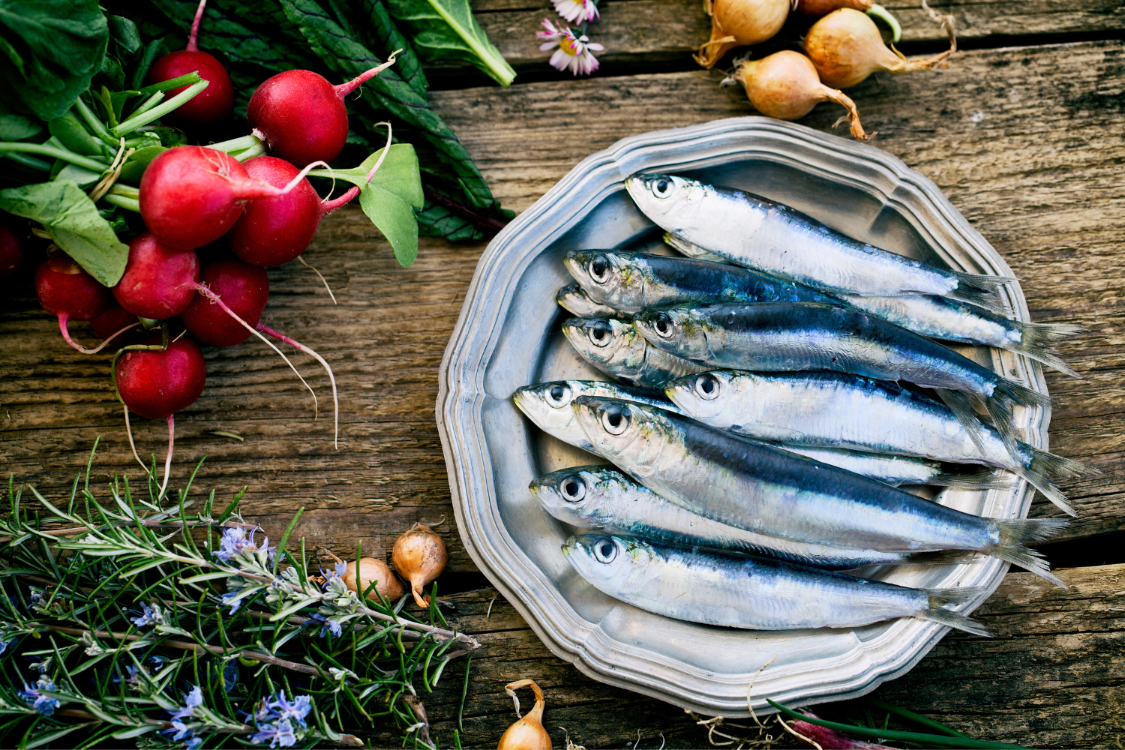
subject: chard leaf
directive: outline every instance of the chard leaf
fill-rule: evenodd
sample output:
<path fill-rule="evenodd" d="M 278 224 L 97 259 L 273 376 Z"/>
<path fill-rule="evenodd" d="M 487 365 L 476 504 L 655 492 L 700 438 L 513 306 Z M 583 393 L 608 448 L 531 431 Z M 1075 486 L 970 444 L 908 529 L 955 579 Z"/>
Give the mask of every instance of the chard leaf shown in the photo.
<path fill-rule="evenodd" d="M 63 115 L 89 86 L 93 78 L 101 69 L 109 38 L 108 23 L 96 0 L 0 0 L 0 36 L 4 40 L 0 48 L 0 98 L 19 98 L 41 119 L 50 120 Z"/>
<path fill-rule="evenodd" d="M 19 141 L 28 139 L 42 132 L 44 128 L 44 124 L 24 111 L 17 111 L 9 107 L 15 102 L 6 102 L 0 99 L 0 141 Z"/>
<path fill-rule="evenodd" d="M 115 286 L 123 275 L 128 255 L 128 246 L 119 241 L 111 226 L 99 213 L 95 205 L 73 180 L 60 179 L 50 182 L 0 190 L 0 210 L 37 222 L 45 228 L 55 243 L 98 281 L 108 287 Z"/>
<path fill-rule="evenodd" d="M 388 0 L 389 9 L 394 18 L 408 25 L 413 31 L 413 43 L 423 61 L 429 64 L 438 64 L 452 60 L 460 60 L 474 65 L 505 87 L 509 86 L 515 77 L 515 72 L 490 41 L 473 16 L 469 0 Z"/>

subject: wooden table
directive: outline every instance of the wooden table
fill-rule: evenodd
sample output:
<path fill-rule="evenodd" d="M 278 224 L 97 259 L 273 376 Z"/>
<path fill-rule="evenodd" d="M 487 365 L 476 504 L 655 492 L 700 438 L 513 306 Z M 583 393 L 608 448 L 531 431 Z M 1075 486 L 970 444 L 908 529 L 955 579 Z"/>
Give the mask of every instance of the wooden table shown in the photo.
<path fill-rule="evenodd" d="M 1020 279 L 1035 321 L 1083 323 L 1091 332 L 1063 348 L 1066 359 L 1084 376 L 1080 381 L 1047 372 L 1056 405 L 1051 426 L 1051 450 L 1101 469 L 1102 475 L 1061 483 L 1081 515 L 1056 542 L 1044 548 L 1071 589 L 1055 589 L 1025 573 L 1013 573 L 978 615 L 997 636 L 990 641 L 951 633 L 906 677 L 881 687 L 875 694 L 980 738 L 1051 747 L 1120 746 L 1125 738 L 1125 519 L 1125 429 L 1125 263 L 1125 12 L 1120 0 L 938 0 L 932 5 L 955 16 L 962 49 L 947 70 L 897 77 L 878 75 L 851 91 L 874 142 L 931 178 L 1006 259 Z M 366 554 L 385 555 L 397 534 L 417 520 L 438 521 L 451 550 L 451 563 L 439 583 L 458 605 L 454 623 L 477 636 L 485 647 L 473 658 L 463 735 L 466 746 L 491 746 L 514 717 L 502 684 L 530 676 L 548 693 L 547 726 L 560 749 L 566 735 L 589 748 L 641 742 L 645 747 L 706 745 L 707 733 L 679 709 L 594 682 L 548 652 L 506 601 L 498 597 L 466 555 L 453 521 L 446 471 L 433 417 L 439 364 L 483 245 L 455 246 L 425 239 L 416 265 L 399 269 L 389 248 L 357 209 L 346 209 L 326 220 L 306 258 L 323 272 L 340 302 L 334 306 L 315 275 L 297 264 L 269 270 L 273 293 L 265 322 L 313 345 L 332 363 L 341 388 L 341 445 L 333 451 L 325 403 L 328 382 L 311 360 L 300 365 L 322 396 L 321 418 L 313 422 L 310 400 L 284 364 L 252 343 L 208 353 L 208 386 L 201 399 L 177 417 L 177 480 L 204 454 L 210 457 L 196 485 L 228 495 L 247 484 L 246 514 L 277 534 L 300 506 L 306 510 L 297 533 L 350 559 L 360 541 Z M 521 73 L 516 85 L 504 91 L 458 69 L 435 73 L 432 101 L 466 145 L 504 206 L 524 210 L 585 156 L 627 135 L 749 113 L 749 105 L 719 88 L 687 55 L 708 33 L 697 0 L 606 0 L 591 35 L 606 46 L 603 69 L 592 79 L 572 80 L 547 68 L 533 35 L 548 3 L 544 0 L 475 0 L 482 24 Z M 24 288 L 0 301 L 0 454 L 3 470 L 59 498 L 98 434 L 104 436 L 95 471 L 104 479 L 118 471 L 136 476 L 104 356 L 80 357 L 61 342 L 54 323 Z M 435 733 L 450 746 L 464 672 L 459 664 L 425 700 Z M 886 2 L 906 26 L 904 52 L 929 55 L 942 48 L 942 32 L 907 0 Z M 164 424 L 134 420 L 140 451 L 164 454 Z M 828 131 L 841 112 L 823 105 L 803 122 Z M 1059 515 L 1049 503 L 1038 501 L 1032 516 Z M 235 431 L 244 443 L 217 436 L 215 430 Z"/>

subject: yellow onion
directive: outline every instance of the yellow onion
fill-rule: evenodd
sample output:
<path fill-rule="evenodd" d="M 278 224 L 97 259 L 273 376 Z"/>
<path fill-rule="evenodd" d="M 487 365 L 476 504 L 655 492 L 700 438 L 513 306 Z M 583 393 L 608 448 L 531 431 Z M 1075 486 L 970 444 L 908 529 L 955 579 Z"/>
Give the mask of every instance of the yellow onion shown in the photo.
<path fill-rule="evenodd" d="M 382 560 L 366 557 L 358 560 L 358 577 L 357 573 L 357 562 L 348 563 L 343 580 L 348 589 L 360 595 L 359 584 L 366 590 L 372 582 L 376 582 L 375 590 L 384 597 L 390 600 L 396 600 L 404 594 L 403 586 L 388 566 Z"/>
<path fill-rule="evenodd" d="M 882 70 L 897 74 L 932 68 L 949 58 L 957 50 L 951 25 L 947 25 L 951 43 L 950 49 L 928 60 L 909 61 L 885 45 L 875 23 L 868 15 L 852 9 L 843 8 L 824 16 L 811 27 L 804 40 L 804 49 L 815 66 L 822 82 L 830 87 L 840 89 L 857 85 L 875 72 Z"/>
<path fill-rule="evenodd" d="M 705 68 L 711 68 L 729 51 L 737 47 L 757 44 L 773 37 L 782 27 L 789 13 L 791 0 L 709 0 L 708 11 L 712 17 L 712 29 L 710 41 L 702 45 L 693 58 Z"/>
<path fill-rule="evenodd" d="M 392 551 L 392 563 L 396 571 L 410 583 L 415 602 L 421 607 L 428 607 L 430 603 L 429 597 L 422 594 L 423 588 L 437 578 L 443 570 L 448 559 L 446 548 L 440 536 L 424 524 L 416 523 L 411 529 L 401 535 L 396 541 Z"/>
<path fill-rule="evenodd" d="M 822 16 L 841 8 L 849 8 L 865 12 L 871 9 L 874 4 L 873 0 L 798 0 L 796 6 L 797 11 L 810 15 Z"/>
<path fill-rule="evenodd" d="M 497 750 L 552 750 L 551 738 L 542 725 L 542 719 L 545 703 L 542 691 L 533 680 L 525 679 L 505 685 L 505 690 L 515 701 L 517 717 L 519 714 L 519 702 L 514 690 L 524 687 L 531 687 L 535 697 L 535 703 L 531 711 L 510 726 L 500 738 Z"/>
<path fill-rule="evenodd" d="M 864 133 L 855 103 L 843 93 L 824 85 L 820 80 L 813 64 L 806 56 L 794 51 L 780 51 L 760 60 L 741 62 L 729 81 L 736 80 L 742 84 L 752 105 L 761 113 L 770 117 L 786 120 L 796 120 L 810 112 L 818 103 L 831 101 L 847 108 L 852 135 L 857 139 L 866 140 L 870 137 Z"/>

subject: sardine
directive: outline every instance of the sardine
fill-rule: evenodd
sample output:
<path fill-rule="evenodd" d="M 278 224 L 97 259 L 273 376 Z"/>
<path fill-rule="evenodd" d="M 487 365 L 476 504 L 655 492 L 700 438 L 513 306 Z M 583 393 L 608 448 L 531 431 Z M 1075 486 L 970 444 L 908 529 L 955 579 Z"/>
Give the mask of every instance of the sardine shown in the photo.
<path fill-rule="evenodd" d="M 557 304 L 562 307 L 576 317 L 598 317 L 631 319 L 631 315 L 627 315 L 609 306 L 595 301 L 583 290 L 579 284 L 575 283 L 561 288 L 557 294 L 556 299 Z"/>
<path fill-rule="evenodd" d="M 933 503 L 894 487 L 764 445 L 672 413 L 638 404 L 597 397 L 579 397 L 573 401 L 578 421 L 598 453 L 654 492 L 707 518 L 750 531 L 814 544 L 886 551 L 930 551 L 958 549 L 993 555 L 1062 585 L 1040 556 L 1024 544 L 1045 539 L 1066 525 L 1063 519 L 1031 519 L 1007 520 L 982 518 Z"/>
<path fill-rule="evenodd" d="M 828 298 L 837 304 L 866 312 L 922 335 L 948 341 L 1001 348 L 1025 355 L 1072 377 L 1080 376 L 1060 358 L 1055 345 L 1084 331 L 1082 326 L 1071 324 L 1039 324 L 1016 321 L 979 306 L 934 295 L 887 297 L 873 297 L 839 293 Z M 666 235 L 666 241 L 679 251 L 695 257 L 708 252 L 674 235 Z M 713 293 L 709 299 L 703 296 L 690 301 L 696 304 L 709 304 L 755 300 L 739 300 Z M 721 276 L 721 272 L 712 270 L 712 276 Z M 733 271 L 738 267 L 725 266 Z"/>
<path fill-rule="evenodd" d="M 927 485 L 977 490 L 1004 487 L 1009 484 L 1003 477 L 987 470 L 972 472 L 948 472 L 941 463 L 924 458 L 832 448 L 811 447 L 788 444 L 774 444 L 773 447 L 870 478 L 892 486 Z M 745 431 L 735 431 L 745 436 Z"/>
<path fill-rule="evenodd" d="M 1052 502 L 1071 515 L 1076 513 L 1049 476 L 1075 476 L 1089 471 L 1082 463 L 1042 451 L 1018 441 L 1016 459 L 1010 454 L 997 431 L 982 424 L 983 449 L 973 441 L 947 406 L 926 396 L 890 383 L 843 374 L 810 372 L 766 374 L 737 371 L 714 371 L 669 382 L 665 392 L 687 415 L 711 426 L 759 439 L 796 445 L 914 456 L 943 462 L 981 464 L 1002 468 L 1022 476 Z"/>
<path fill-rule="evenodd" d="M 658 226 L 725 258 L 770 275 L 793 280 L 822 291 L 877 296 L 931 294 L 994 306 L 1000 302 L 998 290 L 1014 280 L 1002 277 L 961 273 L 938 268 L 855 240 L 790 207 L 742 191 L 712 186 L 678 176 L 652 174 L 631 176 L 624 185 L 639 209 Z"/>
<path fill-rule="evenodd" d="M 713 253 L 670 232 L 666 232 L 661 236 L 665 243 L 683 255 L 696 260 L 703 260 L 723 264 L 732 264 L 729 260 Z"/>
<path fill-rule="evenodd" d="M 707 550 L 666 546 L 630 537 L 588 535 L 568 538 L 561 550 L 580 576 L 603 593 L 649 612 L 677 619 L 710 625 L 757 630 L 856 627 L 904 617 L 916 617 L 982 636 L 990 635 L 983 626 L 965 616 L 939 606 L 943 602 L 965 602 L 983 593 L 981 589 L 915 589 L 782 562 L 729 555 Z"/>
<path fill-rule="evenodd" d="M 571 405 L 574 398 L 583 395 L 607 397 L 644 404 L 677 412 L 679 408 L 665 397 L 661 390 L 650 390 L 601 381 L 568 380 L 547 382 L 521 387 L 513 395 L 513 400 L 517 407 L 543 431 L 567 443 L 590 452 L 596 451 L 577 422 Z"/>
<path fill-rule="evenodd" d="M 648 311 L 636 317 L 634 324 L 649 341 L 669 353 L 711 366 L 773 372 L 811 370 L 842 372 L 889 381 L 904 381 L 937 390 L 945 402 L 951 406 L 974 440 L 980 442 L 982 428 L 969 403 L 979 404 L 988 411 L 1013 456 L 1018 456 L 1011 413 L 1013 406 L 1049 406 L 1050 398 L 997 374 L 945 346 L 861 312 L 814 303 L 769 303 L 752 305 L 717 305 Z"/>
<path fill-rule="evenodd" d="M 634 314 L 649 308 L 696 304 L 780 302 L 819 302 L 827 304 L 839 304 L 835 299 L 816 291 L 790 282 L 773 279 L 739 267 L 689 259 L 607 250 L 579 250 L 568 252 L 564 262 L 568 270 L 591 299 L 612 309 Z"/>
<path fill-rule="evenodd" d="M 533 480 L 529 489 L 546 511 L 560 521 L 576 527 L 612 534 L 634 535 L 671 544 L 693 545 L 746 552 L 830 569 L 845 569 L 886 564 L 950 562 L 949 558 L 926 553 L 884 552 L 808 544 L 748 531 L 717 522 L 689 511 L 667 500 L 608 466 L 583 466 L 558 471 Z"/>
<path fill-rule="evenodd" d="M 609 318 L 571 318 L 563 322 L 563 333 L 580 355 L 598 369 L 627 384 L 660 388 L 667 382 L 678 377 L 703 371 L 708 369 L 649 344 L 632 323 Z"/>

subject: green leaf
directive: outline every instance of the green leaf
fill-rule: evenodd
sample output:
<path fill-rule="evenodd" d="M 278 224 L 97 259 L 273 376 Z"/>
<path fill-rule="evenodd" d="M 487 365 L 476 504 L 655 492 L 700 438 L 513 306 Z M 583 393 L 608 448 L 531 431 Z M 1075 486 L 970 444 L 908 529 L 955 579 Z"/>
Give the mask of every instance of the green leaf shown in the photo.
<path fill-rule="evenodd" d="M 472 64 L 506 87 L 514 80 L 516 73 L 490 41 L 474 18 L 468 0 L 388 0 L 389 8 L 395 19 L 404 22 L 414 31 L 412 41 L 423 61 L 433 65 L 453 60 L 460 60 Z"/>
<path fill-rule="evenodd" d="M 70 180 L 76 183 L 80 188 L 87 188 L 94 185 L 101 179 L 102 174 L 74 164 L 67 164 L 59 173 L 56 179 L 63 180 Z"/>
<path fill-rule="evenodd" d="M 55 242 L 99 282 L 108 287 L 116 285 L 123 274 L 128 256 L 128 246 L 119 241 L 111 226 L 99 213 L 94 203 L 72 180 L 57 180 L 52 182 L 31 185 L 0 191 L 0 209 L 37 222 L 44 226 Z"/>
<path fill-rule="evenodd" d="M 152 160 L 168 149 L 161 145 L 153 145 L 134 151 L 126 161 L 119 176 L 118 180 L 128 183 L 139 183 L 144 171 Z"/>
<path fill-rule="evenodd" d="M 30 117 L 12 113 L 0 113 L 0 140 L 7 141 L 20 141 L 31 138 L 43 130 L 43 124 Z"/>
<path fill-rule="evenodd" d="M 111 14 L 107 19 L 110 36 L 121 49 L 128 54 L 132 55 L 142 48 L 142 40 L 138 29 L 135 23 L 126 17 Z"/>
<path fill-rule="evenodd" d="M 96 0 L 0 0 L 0 29 L 5 54 L 0 60 L 0 81 L 5 81 L 12 92 L 0 92 L 0 97 L 16 95 L 42 119 L 49 120 L 65 113 L 101 69 L 109 38 L 108 24 Z"/>
<path fill-rule="evenodd" d="M 398 262 L 404 267 L 409 267 L 417 257 L 418 247 L 418 225 L 411 205 L 393 192 L 372 184 L 360 192 L 360 203 L 363 210 L 373 223 L 391 244 Z"/>
<path fill-rule="evenodd" d="M 71 151 L 82 155 L 99 156 L 107 155 L 109 151 L 108 147 L 101 141 L 90 134 L 85 127 L 73 113 L 69 111 L 63 115 L 48 122 L 49 132 L 66 148 Z"/>

